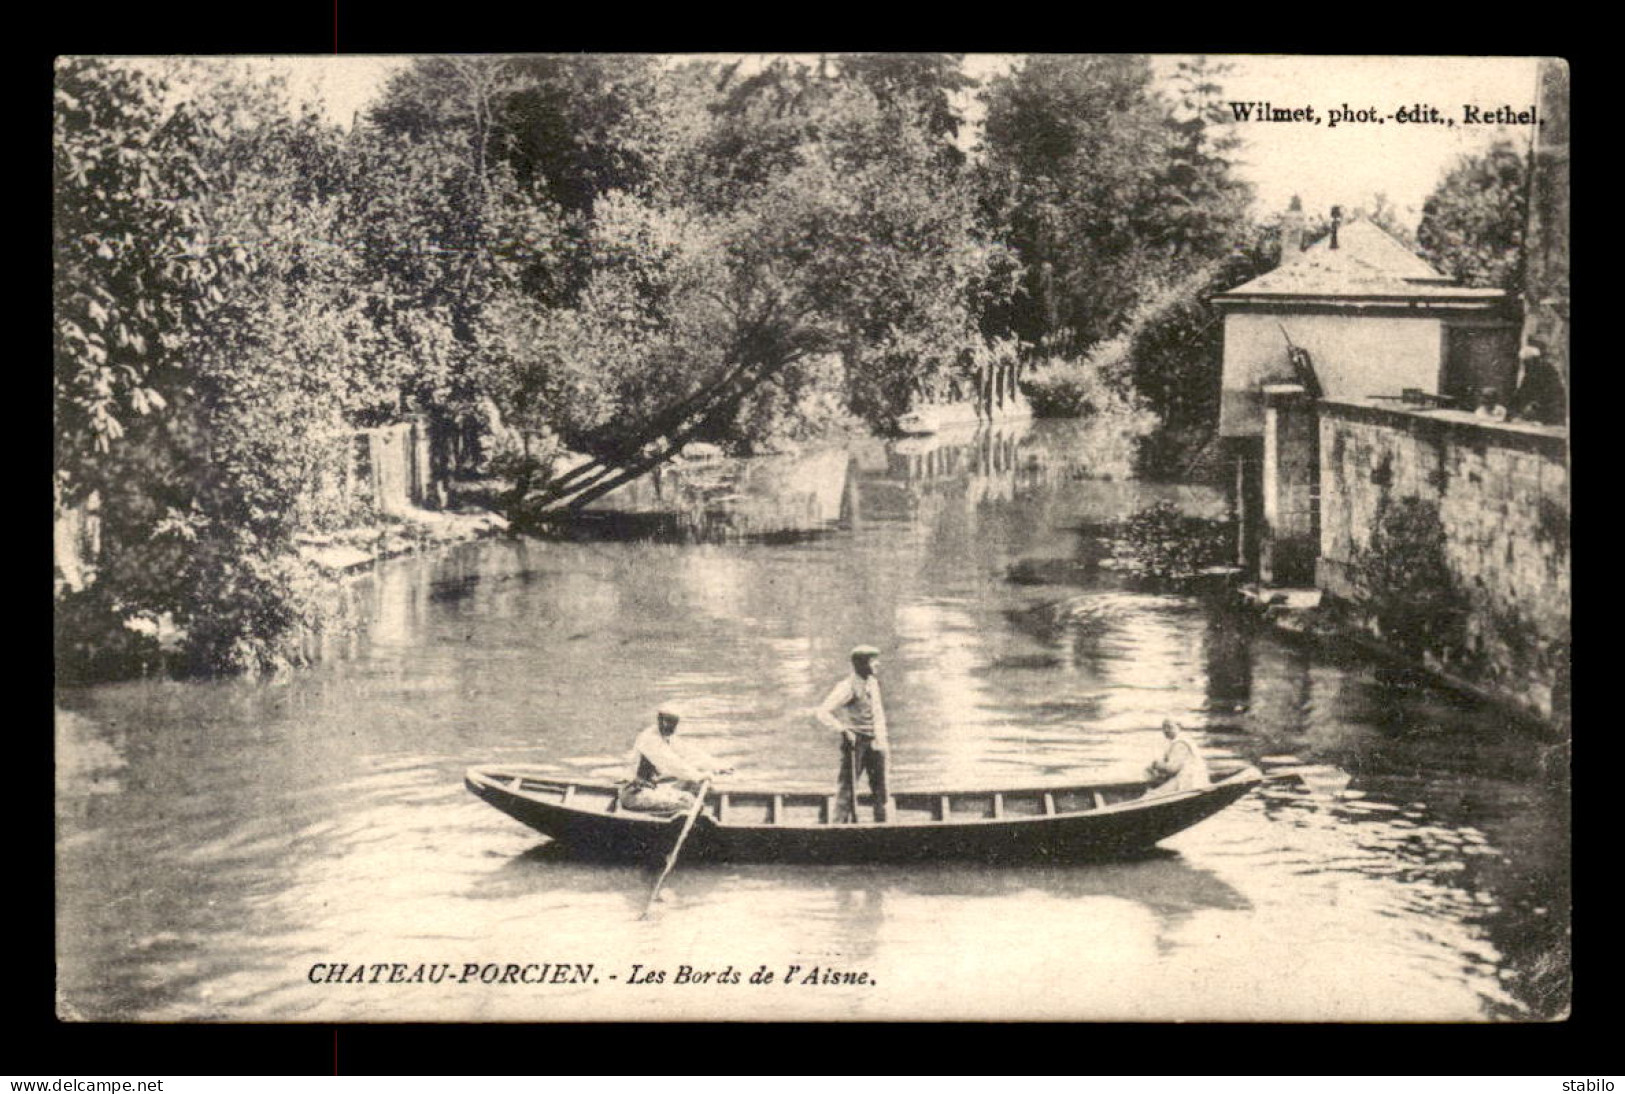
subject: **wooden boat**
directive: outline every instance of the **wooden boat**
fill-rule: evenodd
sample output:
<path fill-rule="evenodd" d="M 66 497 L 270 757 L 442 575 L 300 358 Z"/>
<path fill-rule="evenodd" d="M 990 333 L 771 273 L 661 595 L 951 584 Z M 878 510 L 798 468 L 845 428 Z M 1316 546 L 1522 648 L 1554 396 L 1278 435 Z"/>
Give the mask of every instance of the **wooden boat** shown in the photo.
<path fill-rule="evenodd" d="M 975 426 L 984 420 L 975 403 L 966 399 L 961 402 L 920 405 L 898 419 L 897 427 L 900 432 L 910 435 L 929 435 L 957 426 Z"/>
<path fill-rule="evenodd" d="M 917 790 L 893 794 L 887 822 L 834 823 L 834 794 L 732 788 L 712 790 L 683 849 L 684 859 L 723 861 L 885 862 L 929 859 L 1012 860 L 1064 860 L 1121 855 L 1150 846 L 1217 813 L 1264 781 L 1258 769 L 1244 766 L 1204 788 L 1145 796 L 1147 783 L 1032 784 L 1001 790 Z M 616 784 L 532 772 L 520 767 L 474 767 L 466 771 L 465 784 L 476 796 L 581 856 L 593 859 L 654 861 L 670 851 L 683 818 L 620 810 Z M 859 818 L 873 817 L 869 795 L 859 794 Z"/>
<path fill-rule="evenodd" d="M 980 407 L 976 402 L 969 400 L 947 403 L 933 403 L 921 404 L 897 419 L 898 431 L 909 436 L 930 435 L 962 427 L 971 427 L 992 422 L 1031 420 L 1032 409 L 1024 398 L 1011 398 L 1000 406 Z"/>

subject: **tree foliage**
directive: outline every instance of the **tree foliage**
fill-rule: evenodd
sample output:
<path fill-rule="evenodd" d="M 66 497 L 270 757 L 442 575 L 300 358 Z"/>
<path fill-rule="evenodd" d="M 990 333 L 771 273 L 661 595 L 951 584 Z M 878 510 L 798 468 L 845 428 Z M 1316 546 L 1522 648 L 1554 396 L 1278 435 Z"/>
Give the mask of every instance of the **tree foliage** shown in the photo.
<path fill-rule="evenodd" d="M 1183 274 L 1226 251 L 1244 224 L 1249 192 L 1233 175 L 1229 154 L 1236 144 L 1217 97 L 1222 68 L 1200 60 L 1179 66 L 1172 100 L 1155 86 L 1149 59 L 1135 55 L 1031 57 L 1017 70 L 992 82 L 986 94 L 986 191 L 994 221 L 1005 224 L 1026 270 L 1026 294 L 1006 318 L 1009 330 L 1031 343 L 1074 354 L 1118 333 L 1145 286 Z"/>
<path fill-rule="evenodd" d="M 346 483 L 355 429 L 426 416 L 441 471 L 487 467 L 493 453 L 533 474 L 538 451 L 558 444 L 607 455 L 682 399 L 725 381 L 732 395 L 712 409 L 701 436 L 746 452 L 806 439 L 857 420 L 884 430 L 917 398 L 967 390 L 976 368 L 1042 346 L 1055 404 L 1085 413 L 1200 418 L 1187 392 L 1211 365 L 1171 346 L 1208 339 L 1195 295 L 1245 266 L 1244 189 L 1231 174 L 1232 140 L 1217 107 L 1222 67 L 1190 61 L 1161 90 L 1145 57 L 1036 57 L 989 88 L 982 156 L 966 159 L 964 58 L 937 52 L 676 61 L 620 56 L 418 58 L 398 70 L 352 130 L 341 130 L 245 62 L 64 59 L 57 69 L 54 160 L 56 482 L 59 506 L 97 505 L 103 532 L 96 582 L 61 605 L 71 633 L 125 634 L 131 617 L 175 622 L 194 665 L 217 669 L 276 667 L 298 659 L 300 633 L 323 625 L 322 591 L 295 552 L 296 537 L 366 517 Z"/>
<path fill-rule="evenodd" d="M 165 408 L 180 379 L 185 327 L 198 302 L 207 299 L 219 256 L 191 256 L 189 210 L 173 198 L 199 181 L 204 170 L 189 140 L 193 119 L 163 111 L 164 80 L 143 67 L 96 59 L 69 59 L 59 64 L 55 93 L 53 240 L 55 255 L 54 385 L 57 482 L 65 501 L 79 500 L 98 485 L 127 431 L 148 415 Z"/>
<path fill-rule="evenodd" d="M 1118 523 L 1115 536 L 1117 550 L 1129 569 L 1140 576 L 1163 582 L 1184 581 L 1199 576 L 1204 569 L 1222 564 L 1229 553 L 1231 528 L 1226 522 L 1186 515 L 1172 502 L 1164 500 L 1145 506 Z"/>
<path fill-rule="evenodd" d="M 187 631 L 191 661 L 204 668 L 263 669 L 295 660 L 293 620 L 315 623 L 319 612 L 290 544 L 295 530 L 335 518 L 329 485 L 344 460 L 345 413 L 380 397 L 371 381 L 375 342 L 357 287 L 352 252 L 331 242 L 341 231 L 336 136 L 311 114 L 291 118 L 277 87 L 212 72 L 206 89 L 168 107 L 166 79 L 133 62 L 66 61 L 59 70 L 57 213 L 58 247 L 57 474 L 64 503 L 95 495 L 103 530 L 97 582 L 81 595 L 80 613 L 169 619 Z M 76 339 L 74 319 L 82 313 L 114 337 Z"/>
<path fill-rule="evenodd" d="M 1523 243 L 1527 222 L 1527 163 L 1510 141 L 1498 141 L 1482 153 L 1462 157 L 1454 168 L 1446 174 L 1425 203 L 1416 239 L 1424 255 L 1443 271 L 1469 285 L 1502 288 L 1515 294 L 1521 291 L 1523 275 Z"/>

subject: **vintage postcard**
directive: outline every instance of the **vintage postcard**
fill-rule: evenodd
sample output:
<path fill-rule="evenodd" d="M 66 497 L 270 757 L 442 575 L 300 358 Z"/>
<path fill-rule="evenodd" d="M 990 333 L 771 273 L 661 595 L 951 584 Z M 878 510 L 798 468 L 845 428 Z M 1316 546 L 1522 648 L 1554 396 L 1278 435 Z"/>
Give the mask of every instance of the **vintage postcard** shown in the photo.
<path fill-rule="evenodd" d="M 1568 64 L 1555 58 L 1081 54 L 524 54 L 322 57 L 60 57 L 54 83 L 56 1013 L 70 1023 L 1025 1020 L 1549 1023 L 1569 1015 Z"/>

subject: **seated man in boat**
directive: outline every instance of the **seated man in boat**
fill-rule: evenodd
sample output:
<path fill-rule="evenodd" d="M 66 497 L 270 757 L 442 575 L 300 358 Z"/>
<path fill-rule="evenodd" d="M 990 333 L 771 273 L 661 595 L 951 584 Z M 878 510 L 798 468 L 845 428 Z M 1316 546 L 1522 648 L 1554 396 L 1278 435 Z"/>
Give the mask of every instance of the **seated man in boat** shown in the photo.
<path fill-rule="evenodd" d="M 674 739 L 680 719 L 674 712 L 658 711 L 656 724 L 643 729 L 635 740 L 632 778 L 621 789 L 619 796 L 620 808 L 631 811 L 666 813 L 684 812 L 693 806 L 702 782 L 717 775 L 732 774 L 732 768 L 717 768 L 714 762 L 692 745 L 678 746 Z"/>
<path fill-rule="evenodd" d="M 1149 796 L 1202 788 L 1210 785 L 1211 781 L 1206 762 L 1194 743 L 1185 736 L 1179 723 L 1165 719 L 1161 727 L 1167 743 L 1161 756 L 1147 767 L 1146 777 L 1152 784 L 1143 796 Z"/>
<path fill-rule="evenodd" d="M 879 649 L 867 645 L 857 647 L 851 652 L 852 673 L 838 682 L 817 710 L 817 716 L 822 723 L 842 735 L 841 761 L 836 800 L 836 823 L 856 823 L 855 785 L 859 774 L 866 773 L 873 798 L 874 817 L 877 822 L 887 820 L 886 752 L 888 747 L 887 725 L 878 683 Z"/>

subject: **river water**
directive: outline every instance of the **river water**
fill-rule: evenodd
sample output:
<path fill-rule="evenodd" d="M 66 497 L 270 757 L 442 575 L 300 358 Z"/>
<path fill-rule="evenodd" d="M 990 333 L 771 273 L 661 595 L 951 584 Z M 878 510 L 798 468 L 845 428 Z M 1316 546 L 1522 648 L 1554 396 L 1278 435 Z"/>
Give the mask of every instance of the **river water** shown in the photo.
<path fill-rule="evenodd" d="M 1260 627 L 1217 597 L 1148 592 L 1103 569 L 1084 529 L 1163 497 L 1195 513 L 1223 512 L 1209 490 L 1127 481 L 1117 440 L 1070 424 L 1043 423 L 990 437 L 857 444 L 818 490 L 840 522 L 825 534 L 651 541 L 498 539 L 386 564 L 353 586 L 371 626 L 312 668 L 278 681 L 141 681 L 57 692 L 58 1010 L 77 1019 L 268 1021 L 727 1019 L 1528 1020 L 1563 1014 L 1568 986 L 1568 804 L 1546 744 L 1491 710 L 1394 674 L 1354 653 L 1316 648 Z M 567 772 L 619 773 L 633 735 L 662 704 L 684 713 L 683 733 L 753 784 L 828 787 L 837 750 L 806 712 L 845 670 L 848 648 L 878 644 L 893 740 L 892 783 L 974 784 L 1137 770 L 1158 752 L 1160 719 L 1179 718 L 1211 754 L 1297 771 L 1137 860 L 1058 867 L 679 866 L 652 916 L 640 920 L 651 870 L 572 863 L 462 789 L 461 770 L 480 761 L 523 761 Z M 867 974 L 865 984 L 823 982 L 830 971 Z M 705 984 L 681 982 L 683 969 L 721 974 Z"/>

